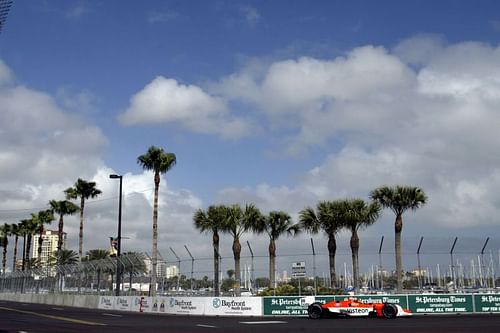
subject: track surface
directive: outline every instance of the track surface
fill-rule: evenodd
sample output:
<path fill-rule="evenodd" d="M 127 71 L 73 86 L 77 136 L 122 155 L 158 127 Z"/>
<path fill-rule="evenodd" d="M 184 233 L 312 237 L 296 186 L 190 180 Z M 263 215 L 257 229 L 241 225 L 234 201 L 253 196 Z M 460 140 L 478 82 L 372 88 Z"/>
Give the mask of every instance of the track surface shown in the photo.
<path fill-rule="evenodd" d="M 63 332 L 68 333 L 77 332 L 94 333 L 107 332 L 132 333 L 181 332 L 185 333 L 198 332 L 204 333 L 227 332 L 284 332 L 288 333 L 299 332 L 368 332 L 372 333 L 385 332 L 395 332 L 404 333 L 417 332 L 421 333 L 474 332 L 486 333 L 491 332 L 500 332 L 500 314 L 471 315 L 419 316 L 389 320 L 376 318 L 351 318 L 312 320 L 302 317 L 297 318 L 289 317 L 212 317 L 165 315 L 97 310 L 45 305 L 8 302 L 0 301 L 0 332 L 53 333 Z"/>

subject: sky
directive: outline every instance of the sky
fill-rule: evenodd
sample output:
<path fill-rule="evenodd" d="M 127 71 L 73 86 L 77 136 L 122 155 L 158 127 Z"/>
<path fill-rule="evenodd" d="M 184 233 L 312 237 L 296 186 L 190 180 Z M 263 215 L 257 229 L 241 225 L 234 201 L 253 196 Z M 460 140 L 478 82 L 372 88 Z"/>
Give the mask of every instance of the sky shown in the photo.
<path fill-rule="evenodd" d="M 299 211 L 322 200 L 357 197 L 368 200 L 370 191 L 379 186 L 401 184 L 421 187 L 428 196 L 428 203 L 418 211 L 406 213 L 403 232 L 407 270 L 415 264 L 415 253 L 420 237 L 425 237 L 423 249 L 430 259 L 435 251 L 447 255 L 455 237 L 459 237 L 457 251 L 477 255 L 489 236 L 487 251 L 496 255 L 499 249 L 500 183 L 500 3 L 496 1 L 283 1 L 140 1 L 21 1 L 15 0 L 0 36 L 0 222 L 13 224 L 46 207 L 50 199 L 64 200 L 64 190 L 80 178 L 96 182 L 103 195 L 88 201 L 85 211 L 84 250 L 107 247 L 117 228 L 118 184 L 109 174 L 123 174 L 123 251 L 151 251 L 153 175 L 137 165 L 137 158 L 153 144 L 177 155 L 177 164 L 160 181 L 159 250 L 165 261 L 175 260 L 170 248 L 186 260 L 185 244 L 196 258 L 210 258 L 212 237 L 193 228 L 192 213 L 213 204 L 253 203 L 265 213 L 283 209 L 297 221 Z M 360 232 L 362 267 L 373 265 L 382 235 L 385 239 L 386 265 L 392 266 L 394 215 L 386 210 L 376 224 Z M 319 254 L 327 254 L 325 236 L 304 234 L 295 239 L 284 237 L 278 241 L 279 270 L 291 270 L 290 261 L 309 259 L 311 236 Z M 265 236 L 245 234 L 241 243 L 249 241 L 255 254 L 265 263 L 268 241 Z M 65 217 L 68 248 L 78 250 L 78 216 Z M 340 264 L 350 261 L 347 231 L 339 235 Z M 222 236 L 223 267 L 231 268 L 231 237 Z M 245 246 L 242 255 L 250 254 Z"/>

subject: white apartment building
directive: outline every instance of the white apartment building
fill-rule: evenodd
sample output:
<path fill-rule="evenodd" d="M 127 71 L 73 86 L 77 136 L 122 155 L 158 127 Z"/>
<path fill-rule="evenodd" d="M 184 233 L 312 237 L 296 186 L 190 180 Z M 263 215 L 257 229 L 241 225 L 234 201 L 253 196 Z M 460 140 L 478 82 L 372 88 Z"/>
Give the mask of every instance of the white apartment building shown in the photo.
<path fill-rule="evenodd" d="M 48 260 L 54 253 L 57 249 L 57 245 L 59 237 L 57 231 L 49 230 L 45 230 L 42 236 L 42 247 L 41 258 L 40 258 L 42 265 L 48 262 Z M 33 259 L 38 258 L 39 236 L 38 233 L 33 235 L 31 249 L 32 253 L 31 254 Z M 63 248 L 65 247 L 66 239 L 66 233 L 63 233 Z"/>

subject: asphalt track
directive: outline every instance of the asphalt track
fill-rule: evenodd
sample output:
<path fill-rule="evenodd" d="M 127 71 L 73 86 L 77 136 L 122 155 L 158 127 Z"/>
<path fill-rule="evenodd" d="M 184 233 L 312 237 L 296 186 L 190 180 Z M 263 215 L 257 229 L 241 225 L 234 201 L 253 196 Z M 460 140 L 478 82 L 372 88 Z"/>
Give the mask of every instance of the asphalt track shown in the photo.
<path fill-rule="evenodd" d="M 411 318 L 388 319 L 374 318 L 345 318 L 313 320 L 302 317 L 212 317 L 165 315 L 86 309 L 36 304 L 17 303 L 0 301 L 0 333 L 9 332 L 24 333 L 71 333 L 75 332 L 96 333 L 106 332 L 121 333 L 152 333 L 169 332 L 178 333 L 260 332 L 286 333 L 303 332 L 336 332 L 351 333 L 366 332 L 375 333 L 384 332 L 417 333 L 480 332 L 482 333 L 500 332 L 500 314 L 424 316 L 415 316 Z"/>

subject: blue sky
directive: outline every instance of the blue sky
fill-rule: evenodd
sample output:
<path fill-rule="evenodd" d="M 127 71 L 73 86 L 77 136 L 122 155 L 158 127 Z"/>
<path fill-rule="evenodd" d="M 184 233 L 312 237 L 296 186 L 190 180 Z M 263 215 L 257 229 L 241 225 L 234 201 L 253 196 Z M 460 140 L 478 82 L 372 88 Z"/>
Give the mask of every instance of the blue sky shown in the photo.
<path fill-rule="evenodd" d="M 404 233 L 407 237 L 463 235 L 477 237 L 480 249 L 483 237 L 499 234 L 498 219 L 500 211 L 500 141 L 496 133 L 500 119 L 500 4 L 496 1 L 50 1 L 15 1 L 0 39 L 0 171 L 0 219 L 14 222 L 45 206 L 50 199 L 62 199 L 62 192 L 79 177 L 96 180 L 104 195 L 88 206 L 85 248 L 105 247 L 105 238 L 98 236 L 112 234 L 116 218 L 116 184 L 107 179 L 109 172 L 124 174 L 125 199 L 124 223 L 130 249 L 146 250 L 150 247 L 152 175 L 139 169 L 135 159 L 153 144 L 177 154 L 178 163 L 162 182 L 160 239 L 165 249 L 197 242 L 201 254 L 209 248 L 209 238 L 198 234 L 190 224 L 194 210 L 216 203 L 254 202 L 264 211 L 285 210 L 295 217 L 303 207 L 339 197 L 367 197 L 369 191 L 379 185 L 406 184 L 421 186 L 429 195 L 429 204 L 417 213 L 408 215 Z M 383 234 L 391 238 L 393 217 L 387 212 L 375 226 L 363 232 L 365 238 L 376 240 Z M 68 246 L 77 249 L 76 218 L 67 217 Z M 262 245 L 264 255 L 266 240 L 249 234 L 248 239 Z M 283 240 L 283 252 L 293 251 L 287 240 Z M 230 253 L 230 239 L 224 251 Z"/>

